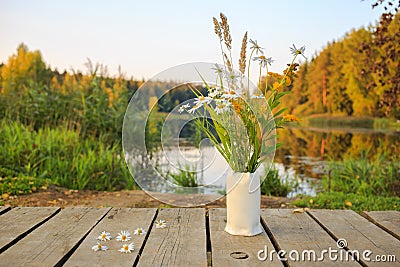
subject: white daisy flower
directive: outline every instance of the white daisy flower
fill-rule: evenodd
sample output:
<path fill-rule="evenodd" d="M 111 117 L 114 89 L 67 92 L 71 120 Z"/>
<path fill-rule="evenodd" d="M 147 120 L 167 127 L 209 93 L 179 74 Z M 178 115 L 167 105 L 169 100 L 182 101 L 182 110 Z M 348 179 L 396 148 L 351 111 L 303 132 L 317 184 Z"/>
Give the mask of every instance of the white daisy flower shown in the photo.
<path fill-rule="evenodd" d="M 214 64 L 214 68 L 210 68 L 215 71 L 216 74 L 221 75 L 222 75 L 223 71 L 220 65 L 216 64 Z"/>
<path fill-rule="evenodd" d="M 125 242 L 130 240 L 131 238 L 131 236 L 129 232 L 127 231 L 121 231 L 116 238 L 117 241 Z"/>
<path fill-rule="evenodd" d="M 92 247 L 92 250 L 97 252 L 98 251 L 104 251 L 108 249 L 108 247 L 100 244 L 101 243 L 96 243 L 98 244 Z"/>
<path fill-rule="evenodd" d="M 104 231 L 98 236 L 97 240 L 98 239 L 102 241 L 106 241 L 111 239 L 111 236 L 109 232 Z"/>
<path fill-rule="evenodd" d="M 259 61 L 260 65 L 261 66 L 265 68 L 266 66 L 267 68 L 267 64 L 268 65 L 272 66 L 271 65 L 273 61 L 271 57 L 267 58 L 263 55 L 257 57 L 253 57 L 253 61 Z"/>
<path fill-rule="evenodd" d="M 216 105 L 215 109 L 214 109 L 217 114 L 220 114 L 226 111 L 229 111 L 229 106 L 225 104 L 221 103 Z"/>
<path fill-rule="evenodd" d="M 166 221 L 164 220 L 159 220 L 155 222 L 156 228 L 165 228 L 166 226 Z"/>
<path fill-rule="evenodd" d="M 307 59 L 304 55 L 305 50 L 305 46 L 300 47 L 299 50 L 293 43 L 293 47 L 290 47 L 290 52 L 291 50 L 292 55 L 296 56 L 297 55 L 302 55 L 307 61 Z"/>
<path fill-rule="evenodd" d="M 185 105 L 180 106 L 178 110 L 179 113 L 181 113 L 190 107 L 190 104 L 183 104 Z"/>
<path fill-rule="evenodd" d="M 195 104 L 192 108 L 187 111 L 188 113 L 193 114 L 196 110 L 200 108 L 200 106 L 196 105 Z"/>
<path fill-rule="evenodd" d="M 255 51 L 258 56 L 258 53 L 263 54 L 264 52 L 263 53 L 263 48 L 259 46 L 256 40 L 254 40 L 250 39 L 250 44 L 252 44 L 252 48 L 251 46 L 250 49 Z"/>
<path fill-rule="evenodd" d="M 137 235 L 142 235 L 146 234 L 146 232 L 143 228 L 139 227 L 141 228 L 136 228 L 138 229 L 134 230 L 134 234 Z"/>
<path fill-rule="evenodd" d="M 134 245 L 135 244 L 131 243 L 128 245 L 129 244 L 124 244 L 121 249 L 117 250 L 123 253 L 132 253 L 130 252 L 134 251 Z"/>
<path fill-rule="evenodd" d="M 250 97 L 253 99 L 260 99 L 264 98 L 264 95 L 261 93 L 258 93 L 254 94 Z"/>
<path fill-rule="evenodd" d="M 238 75 L 232 74 L 228 74 L 230 75 L 226 75 L 226 79 L 229 84 L 232 83 L 232 84 L 236 84 L 239 80 L 240 76 Z"/>
<path fill-rule="evenodd" d="M 212 90 L 208 93 L 208 95 L 209 97 L 214 98 L 218 96 L 220 93 L 221 95 L 221 91 L 217 90 L 218 89 L 214 89 Z"/>
<path fill-rule="evenodd" d="M 205 104 L 210 104 L 210 103 L 212 100 L 212 98 L 208 96 L 204 97 L 206 96 L 199 96 L 199 98 L 196 98 L 194 102 L 194 104 L 199 106 Z"/>
<path fill-rule="evenodd" d="M 226 99 L 235 99 L 239 97 L 239 95 L 234 91 L 225 91 L 224 93 L 223 91 L 222 97 Z"/>

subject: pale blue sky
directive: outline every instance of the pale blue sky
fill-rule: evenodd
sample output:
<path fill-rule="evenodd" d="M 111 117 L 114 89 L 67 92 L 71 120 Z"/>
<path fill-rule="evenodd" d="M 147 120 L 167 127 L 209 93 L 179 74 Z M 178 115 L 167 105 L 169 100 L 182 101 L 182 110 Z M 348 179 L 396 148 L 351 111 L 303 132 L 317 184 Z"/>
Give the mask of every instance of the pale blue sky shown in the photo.
<path fill-rule="evenodd" d="M 107 65 L 111 75 L 115 75 L 119 64 L 128 77 L 149 78 L 167 68 L 178 64 L 197 61 L 220 62 L 219 44 L 213 30 L 212 17 L 219 15 L 220 10 L 228 17 L 233 35 L 234 55 L 239 53 L 241 39 L 245 31 L 249 31 L 249 37 L 257 40 L 266 50 L 268 56 L 272 56 L 275 61 L 272 69 L 279 72 L 290 59 L 289 47 L 293 43 L 298 46 L 306 45 L 306 55 L 310 57 L 330 41 L 340 38 L 351 29 L 365 26 L 378 20 L 381 9 L 371 10 L 371 1 L 351 0 L 294 0 L 234 1 L 220 0 L 184 1 L 172 0 L 156 1 L 148 0 L 144 1 L 66 0 L 0 0 L 0 62 L 5 62 L 10 55 L 14 53 L 19 43 L 23 42 L 32 50 L 40 49 L 47 64 L 60 70 L 73 69 L 85 70 L 84 64 L 87 58 Z"/>

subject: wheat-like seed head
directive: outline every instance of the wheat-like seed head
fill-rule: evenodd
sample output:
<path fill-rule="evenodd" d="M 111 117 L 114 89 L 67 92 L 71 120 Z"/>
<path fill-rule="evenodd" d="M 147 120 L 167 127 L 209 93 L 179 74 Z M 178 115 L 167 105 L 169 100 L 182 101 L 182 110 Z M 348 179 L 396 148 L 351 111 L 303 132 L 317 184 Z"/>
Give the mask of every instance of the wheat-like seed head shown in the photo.
<path fill-rule="evenodd" d="M 221 26 L 220 26 L 218 21 L 214 16 L 213 19 L 215 33 L 219 38 L 222 42 L 222 37 Z"/>
<path fill-rule="evenodd" d="M 220 13 L 220 16 L 221 20 L 220 25 L 223 31 L 224 38 L 224 42 L 226 46 L 229 50 L 231 49 L 231 45 L 232 41 L 230 33 L 230 29 L 227 21 L 227 17 L 222 13 Z"/>
<path fill-rule="evenodd" d="M 232 64 L 231 63 L 227 55 L 225 55 L 227 54 L 223 52 L 224 60 L 225 58 L 226 65 L 228 68 L 229 72 L 233 72 Z"/>
<path fill-rule="evenodd" d="M 247 33 L 246 31 L 242 40 L 242 44 L 241 49 L 239 63 L 239 69 L 242 74 L 246 73 L 245 72 L 246 66 L 246 57 L 247 39 Z"/>

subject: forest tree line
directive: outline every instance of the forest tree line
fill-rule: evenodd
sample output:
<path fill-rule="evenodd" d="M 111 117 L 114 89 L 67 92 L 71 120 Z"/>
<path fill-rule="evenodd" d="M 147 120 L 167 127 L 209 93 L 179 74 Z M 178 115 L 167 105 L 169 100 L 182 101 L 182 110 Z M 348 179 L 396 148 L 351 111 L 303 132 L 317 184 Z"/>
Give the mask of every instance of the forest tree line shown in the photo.
<path fill-rule="evenodd" d="M 400 13 L 393 14 L 382 14 L 381 20 L 376 25 L 351 31 L 339 40 L 328 43 L 325 48 L 310 60 L 301 65 L 292 86 L 288 88 L 292 93 L 286 100 L 286 104 L 291 112 L 300 115 L 306 115 L 322 113 L 344 115 L 383 117 L 400 119 Z"/>
<path fill-rule="evenodd" d="M 400 15 L 397 11 L 395 15 L 382 15 L 381 20 L 375 25 L 353 30 L 340 39 L 329 43 L 321 51 L 299 67 L 296 77 L 291 85 L 285 89 L 292 92 L 284 101 L 290 112 L 302 116 L 324 113 L 338 115 L 384 117 L 400 119 Z M 17 49 L 17 53 L 9 57 L 8 61 L 0 66 L 0 91 L 2 106 L 0 110 L 1 117 L 13 112 L 15 116 L 7 116 L 11 119 L 17 118 L 23 122 L 36 113 L 34 123 L 65 120 L 67 116 L 78 117 L 85 117 L 92 107 L 102 109 L 91 114 L 97 116 L 98 121 L 118 111 L 118 121 L 121 122 L 124 110 L 130 98 L 143 82 L 132 78 L 127 79 L 121 70 L 115 78 L 107 74 L 107 68 L 100 64 L 93 64 L 90 60 L 85 64 L 88 71 L 84 74 L 78 71 L 60 73 L 57 69 L 51 70 L 44 61 L 40 51 L 30 51 L 26 45 L 22 44 Z M 157 103 L 160 112 L 168 112 L 175 106 L 194 95 L 179 88 L 172 94 L 167 95 Z M 160 90 L 166 84 L 156 84 L 154 90 Z M 35 103 L 38 101 L 46 102 L 48 106 Z M 56 113 L 56 109 L 65 109 Z M 88 125 L 88 131 L 94 128 Z"/>

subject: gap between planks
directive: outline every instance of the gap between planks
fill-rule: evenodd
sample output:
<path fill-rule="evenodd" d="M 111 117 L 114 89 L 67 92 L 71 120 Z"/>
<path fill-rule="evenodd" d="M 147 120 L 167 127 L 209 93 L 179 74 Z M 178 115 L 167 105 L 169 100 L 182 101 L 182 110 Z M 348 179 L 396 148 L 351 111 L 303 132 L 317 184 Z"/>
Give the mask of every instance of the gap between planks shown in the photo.
<path fill-rule="evenodd" d="M 18 266 L 22 265 L 37 266 L 53 266 L 62 265 L 67 258 L 86 235 L 107 213 L 111 209 L 107 208 L 97 209 L 99 208 L 73 208 L 67 208 L 63 209 L 48 221 L 44 224 L 37 228 L 21 240 L 24 242 L 19 242 L 5 251 L 0 256 L 0 266 Z"/>
<path fill-rule="evenodd" d="M 153 223 L 151 232 L 143 249 L 143 253 L 139 259 L 137 266 L 207 266 L 206 244 L 205 213 L 204 208 L 175 208 L 171 209 L 160 209 L 157 215 L 157 220 L 166 220 L 167 224 L 166 228 L 158 229 Z"/>
<path fill-rule="evenodd" d="M 364 211 L 361 215 L 379 227 L 393 236 L 399 240 L 400 240 L 400 212 L 398 211 L 393 210 L 391 211 L 372 211 L 368 212 Z"/>
<path fill-rule="evenodd" d="M 331 260 L 325 253 L 330 248 L 337 249 L 337 245 L 335 241 L 321 226 L 305 213 L 293 213 L 293 209 L 262 209 L 261 214 L 262 220 L 269 233 L 272 242 L 275 243 L 275 251 L 284 251 L 286 260 L 284 263 L 289 266 L 318 266 L 322 264 L 325 266 L 335 266 L 339 263 L 348 266 L 361 266 L 352 259 L 347 262 L 336 262 Z"/>
<path fill-rule="evenodd" d="M 307 213 L 317 222 L 337 241 L 340 239 L 346 243 L 345 249 L 350 252 L 353 251 L 359 252 L 360 256 L 358 262 L 364 266 L 400 266 L 400 259 L 396 257 L 400 248 L 400 241 L 376 225 L 372 223 L 365 218 L 351 210 L 312 210 Z M 374 262 L 375 256 L 379 255 L 395 255 L 395 262 Z M 372 253 L 370 257 L 366 258 L 362 257 L 362 253 L 368 250 Z"/>
<path fill-rule="evenodd" d="M 16 207 L 11 210 L 0 217 L 0 232 L 2 233 L 0 237 L 0 254 L 7 250 L 9 248 L 17 243 L 30 233 L 40 226 L 48 221 L 60 211 L 60 208 L 54 207 L 45 207 L 41 208 L 31 207 Z"/>
<path fill-rule="evenodd" d="M 11 209 L 8 205 L 7 207 L 5 206 L 0 206 L 0 214 L 1 216 L 4 212 L 5 213 Z"/>

